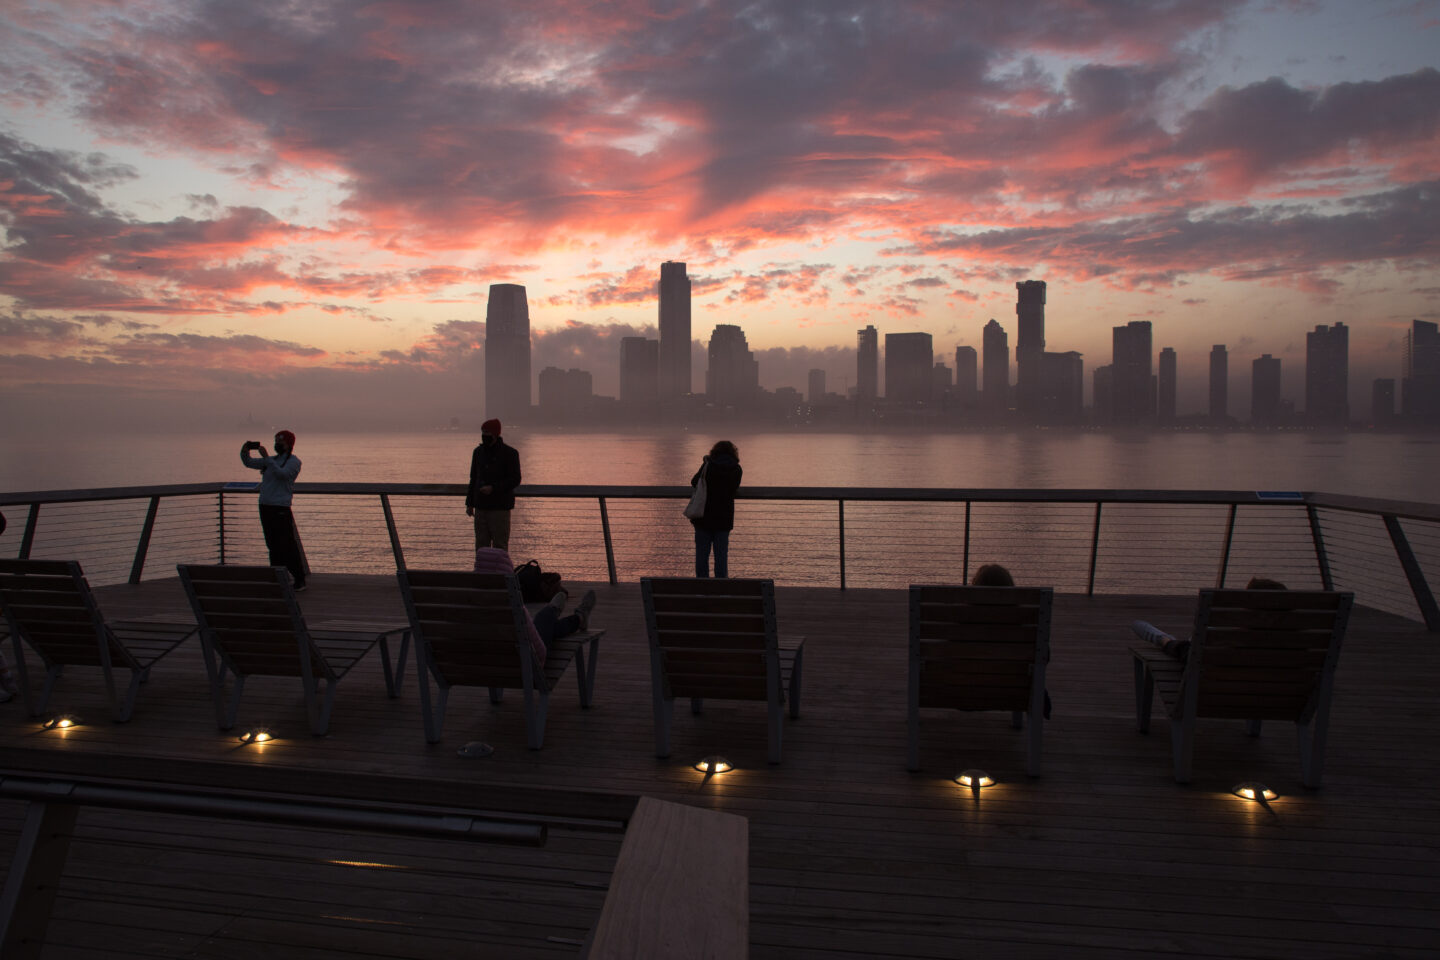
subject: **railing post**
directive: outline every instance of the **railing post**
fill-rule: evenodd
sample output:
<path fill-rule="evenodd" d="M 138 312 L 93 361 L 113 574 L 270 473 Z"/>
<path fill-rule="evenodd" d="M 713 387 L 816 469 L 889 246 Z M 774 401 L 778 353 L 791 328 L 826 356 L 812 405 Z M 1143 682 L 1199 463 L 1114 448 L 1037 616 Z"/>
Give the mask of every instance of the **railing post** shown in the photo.
<path fill-rule="evenodd" d="M 610 584 L 614 585 L 618 582 L 611 531 L 609 522 L 606 498 L 602 496 L 598 498 L 609 580 Z"/>
<path fill-rule="evenodd" d="M 23 533 L 18 555 L 18 559 L 30 559 L 40 508 L 40 503 L 32 503 L 29 507 L 25 529 Z"/>
<path fill-rule="evenodd" d="M 1215 587 L 1217 589 L 1224 589 L 1228 568 L 1228 564 L 1233 537 L 1237 508 L 1237 504 L 1231 503 L 1229 507 L 1226 531 Z"/>
<path fill-rule="evenodd" d="M 380 493 L 380 499 L 397 571 L 402 571 L 406 569 L 404 556 L 387 493 Z"/>
<path fill-rule="evenodd" d="M 1330 591 L 1334 590 L 1332 577 L 1317 511 L 1313 505 L 1307 504 L 1306 508 L 1323 590 Z"/>
<path fill-rule="evenodd" d="M 1394 515 L 1386 514 L 1383 519 L 1399 560 L 1406 575 L 1429 632 L 1440 632 L 1440 611 L 1423 572 L 1410 546 L 1398 518 Z"/>
<path fill-rule="evenodd" d="M 217 493 L 218 515 L 219 541 L 219 556 L 218 561 L 222 567 L 225 563 L 225 528 L 224 505 L 224 492 Z"/>
<path fill-rule="evenodd" d="M 1092 538 L 1092 546 L 1090 558 L 1087 592 L 1087 596 L 1093 596 L 1098 554 L 1098 540 L 1101 527 L 1102 502 L 1097 500 L 1095 506 L 1095 511 Z"/>
<path fill-rule="evenodd" d="M 843 592 L 847 588 L 846 552 L 845 547 L 845 532 L 844 499 L 837 500 L 838 508 L 839 559 L 840 571 L 840 588 Z"/>
<path fill-rule="evenodd" d="M 968 569 L 970 555 L 971 521 L 972 501 L 966 500 L 965 508 L 964 537 L 962 567 L 962 583 L 968 584 L 970 579 Z"/>
<path fill-rule="evenodd" d="M 137 546 L 137 550 L 132 565 L 128 583 L 133 584 L 140 583 L 148 548 L 157 514 L 160 499 L 157 494 L 151 497 L 145 520 Z"/>

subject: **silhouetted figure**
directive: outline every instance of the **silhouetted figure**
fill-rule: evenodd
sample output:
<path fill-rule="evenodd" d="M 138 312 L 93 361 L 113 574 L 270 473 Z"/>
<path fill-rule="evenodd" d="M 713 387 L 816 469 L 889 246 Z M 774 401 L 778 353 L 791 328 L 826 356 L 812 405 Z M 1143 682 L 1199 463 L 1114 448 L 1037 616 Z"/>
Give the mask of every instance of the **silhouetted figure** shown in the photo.
<path fill-rule="evenodd" d="M 588 629 L 589 617 L 598 599 L 593 590 L 587 591 L 570 615 L 562 616 L 564 606 L 569 596 L 562 588 L 541 609 L 532 615 L 527 607 L 526 614 L 530 643 L 538 666 L 543 666 L 549 648 L 556 640 Z M 514 567 L 507 551 L 500 548 L 476 548 L 474 566 L 475 572 L 495 574 L 513 573 Z"/>
<path fill-rule="evenodd" d="M 981 565 L 972 576 L 971 585 L 979 587 L 1015 587 L 1016 585 L 1012 575 L 1007 568 L 999 564 L 992 564 Z M 1051 699 L 1047 689 L 1044 694 L 1043 716 L 1046 720 L 1050 719 L 1052 711 Z M 1046 661 L 1048 664 L 1048 649 Z"/>
<path fill-rule="evenodd" d="M 730 441 L 718 441 L 703 459 L 701 467 L 692 478 L 691 487 L 696 487 L 703 474 L 706 482 L 706 498 L 703 516 L 691 520 L 695 533 L 696 577 L 704 578 L 709 576 L 709 558 L 712 547 L 714 551 L 714 577 L 728 578 L 728 551 L 729 537 L 734 525 L 734 511 L 735 497 L 741 482 L 742 472 L 736 446 Z"/>
<path fill-rule="evenodd" d="M 1187 660 L 1191 645 L 1191 639 L 1181 640 L 1145 621 L 1132 621 L 1132 629 L 1137 636 L 1153 644 L 1166 654 L 1181 660 Z M 1283 591 L 1287 589 L 1285 585 L 1273 579 L 1258 577 L 1253 577 L 1246 585 L 1245 590 L 1278 590 Z"/>
<path fill-rule="evenodd" d="M 498 419 L 488 419 L 482 425 L 482 442 L 473 451 L 466 501 L 466 514 L 473 517 L 476 548 L 491 547 L 507 550 L 511 526 L 511 516 L 515 503 L 515 491 L 521 483 L 521 469 L 518 451 L 504 442 L 501 436 L 502 425 Z"/>
<path fill-rule="evenodd" d="M 273 458 L 259 441 L 248 441 L 242 446 L 241 459 L 245 467 L 261 471 L 258 501 L 260 518 L 271 566 L 284 566 L 291 574 L 296 592 L 307 588 L 305 563 L 298 540 L 291 507 L 294 483 L 301 469 L 301 460 L 292 453 L 296 436 L 289 430 L 280 430 L 273 436 L 276 453 Z"/>

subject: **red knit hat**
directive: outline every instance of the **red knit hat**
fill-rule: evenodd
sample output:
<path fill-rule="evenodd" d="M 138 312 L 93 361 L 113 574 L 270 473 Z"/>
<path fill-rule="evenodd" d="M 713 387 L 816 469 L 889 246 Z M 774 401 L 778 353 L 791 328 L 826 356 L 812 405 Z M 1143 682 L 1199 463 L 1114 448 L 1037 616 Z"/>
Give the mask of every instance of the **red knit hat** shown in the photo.
<path fill-rule="evenodd" d="M 280 430 L 275 433 L 275 438 L 284 438 L 288 447 L 293 448 L 296 439 L 294 433 L 288 430 Z"/>
<path fill-rule="evenodd" d="M 497 437 L 501 435 L 502 429 L 501 420 L 492 418 L 483 422 L 481 426 L 482 433 L 490 434 Z"/>

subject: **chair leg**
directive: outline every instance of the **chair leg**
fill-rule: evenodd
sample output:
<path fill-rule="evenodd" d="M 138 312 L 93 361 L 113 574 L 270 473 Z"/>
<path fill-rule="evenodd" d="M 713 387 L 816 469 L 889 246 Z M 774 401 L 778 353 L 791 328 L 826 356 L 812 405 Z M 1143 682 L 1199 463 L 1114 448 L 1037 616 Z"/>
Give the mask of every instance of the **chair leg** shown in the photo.
<path fill-rule="evenodd" d="M 907 711 L 907 770 L 916 771 L 920 770 L 919 749 L 920 730 L 919 725 L 919 709 L 916 697 L 911 695 Z"/>
<path fill-rule="evenodd" d="M 548 691 L 527 689 L 524 694 L 524 709 L 526 717 L 527 741 L 529 749 L 538 750 L 543 747 L 544 735 L 548 711 Z"/>
<path fill-rule="evenodd" d="M 400 696 L 399 684 L 396 671 L 392 664 L 387 636 L 382 634 L 378 641 L 386 688 L 388 698 L 394 699 Z"/>
<path fill-rule="evenodd" d="M 1191 783 L 1195 719 L 1191 718 L 1187 720 L 1172 719 L 1170 725 L 1172 741 L 1174 776 L 1177 783 Z"/>
<path fill-rule="evenodd" d="M 803 657 L 803 646 L 795 654 L 792 664 L 792 670 L 788 693 L 790 717 L 797 720 L 800 715 L 800 703 L 802 679 Z"/>
<path fill-rule="evenodd" d="M 312 726 L 312 732 L 317 736 L 323 736 L 327 735 L 334 702 L 337 683 L 334 679 L 328 679 L 324 681 L 325 685 L 323 703 L 317 703 L 318 711 L 318 726 Z M 318 700 L 318 689 L 314 693 Z"/>
<path fill-rule="evenodd" d="M 1135 657 L 1134 662 L 1134 678 L 1136 701 L 1136 730 L 1141 733 L 1148 733 L 1151 719 L 1154 689 L 1154 682 L 1141 658 Z"/>
<path fill-rule="evenodd" d="M 131 718 L 134 705 L 138 696 L 139 689 L 148 677 L 148 668 L 133 670 L 128 688 L 116 714 L 115 721 L 121 723 L 128 722 Z"/>
<path fill-rule="evenodd" d="M 220 722 L 220 729 L 225 730 L 233 729 L 238 719 L 238 711 L 243 692 L 245 677 L 235 673 L 233 680 L 233 692 L 227 704 L 225 701 L 222 687 L 219 695 L 221 699 L 217 704 Z"/>
<path fill-rule="evenodd" d="M 427 743 L 438 743 L 441 737 L 441 729 L 443 725 L 445 691 L 437 685 L 438 710 L 432 710 L 430 691 L 430 677 L 429 664 L 422 644 L 416 644 L 415 655 L 424 733 Z"/>
<path fill-rule="evenodd" d="M 499 704 L 503 702 L 504 691 L 504 687 L 489 687 L 489 699 L 492 704 Z"/>
<path fill-rule="evenodd" d="M 654 716 L 656 756 L 660 758 L 668 758 L 671 754 L 671 729 L 673 721 L 673 699 L 666 699 L 657 691 L 653 697 L 653 710 Z"/>
<path fill-rule="evenodd" d="M 594 680 L 598 658 L 598 637 L 594 637 L 580 643 L 576 650 L 576 670 L 581 707 L 586 710 L 591 706 L 593 698 Z M 585 651 L 588 644 L 589 648 L 588 658 Z"/>
<path fill-rule="evenodd" d="M 1011 722 L 1012 728 L 1018 730 L 1023 729 L 1025 724 L 1025 715 L 1023 711 L 1012 711 Z"/>
<path fill-rule="evenodd" d="M 699 715 L 703 713 L 703 698 L 695 697 L 690 698 L 692 716 L 693 715 Z"/>
<path fill-rule="evenodd" d="M 1253 718 L 1246 721 L 1246 732 L 1249 737 L 1255 738 L 1261 736 L 1262 720 L 1259 718 Z"/>
<path fill-rule="evenodd" d="M 768 705 L 768 763 L 777 764 L 781 762 L 784 714 L 784 705 L 773 698 Z"/>

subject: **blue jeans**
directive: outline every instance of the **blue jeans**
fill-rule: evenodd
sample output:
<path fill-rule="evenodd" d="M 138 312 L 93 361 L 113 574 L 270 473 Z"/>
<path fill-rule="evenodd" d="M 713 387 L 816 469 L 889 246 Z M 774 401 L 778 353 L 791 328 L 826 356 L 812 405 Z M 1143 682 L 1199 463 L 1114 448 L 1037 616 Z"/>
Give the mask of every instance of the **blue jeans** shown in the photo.
<path fill-rule="evenodd" d="M 578 615 L 573 614 L 562 617 L 554 606 L 548 604 L 533 616 L 533 623 L 548 652 L 555 640 L 574 634 L 580 630 L 580 619 Z"/>
<path fill-rule="evenodd" d="M 728 578 L 728 543 L 730 530 L 709 530 L 696 525 L 695 530 L 696 578 L 709 578 L 709 555 L 713 544 L 715 558 L 714 572 L 715 578 Z"/>

